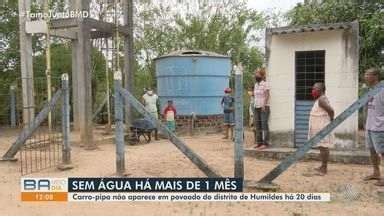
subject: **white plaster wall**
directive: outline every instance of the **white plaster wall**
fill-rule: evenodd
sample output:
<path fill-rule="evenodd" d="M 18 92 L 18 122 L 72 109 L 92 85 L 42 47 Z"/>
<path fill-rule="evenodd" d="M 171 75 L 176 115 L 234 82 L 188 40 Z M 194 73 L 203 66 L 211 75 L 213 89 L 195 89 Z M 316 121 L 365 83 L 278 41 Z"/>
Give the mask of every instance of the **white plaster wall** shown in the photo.
<path fill-rule="evenodd" d="M 327 90 L 326 93 L 337 115 L 344 110 L 358 98 L 358 70 L 355 57 L 348 52 L 348 48 L 351 44 L 351 40 L 347 38 L 342 29 L 335 31 L 326 31 L 288 34 L 284 35 L 273 35 L 271 39 L 270 52 L 267 69 L 267 78 L 271 87 L 271 102 L 270 129 L 273 132 L 285 132 L 294 130 L 295 82 L 295 51 L 325 50 L 325 82 Z M 336 133 L 356 133 L 358 125 L 357 114 L 355 114 L 335 130 Z"/>

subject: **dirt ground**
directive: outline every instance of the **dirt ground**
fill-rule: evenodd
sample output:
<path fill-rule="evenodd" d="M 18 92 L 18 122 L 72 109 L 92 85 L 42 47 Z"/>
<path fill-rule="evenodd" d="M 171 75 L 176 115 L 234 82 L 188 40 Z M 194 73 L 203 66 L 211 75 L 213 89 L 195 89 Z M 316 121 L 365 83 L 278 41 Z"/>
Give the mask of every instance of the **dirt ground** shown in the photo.
<path fill-rule="evenodd" d="M 331 202 L 323 203 L 312 202 L 304 203 L 262 202 L 180 202 L 176 203 L 166 202 L 152 202 L 88 203 L 59 203 L 49 202 L 29 203 L 20 201 L 20 183 L 19 162 L 0 162 L 0 216 L 47 215 L 90 215 L 94 216 L 103 215 L 200 215 L 291 215 L 384 215 L 384 205 L 377 194 L 379 188 L 370 183 L 363 182 L 361 178 L 371 171 L 370 166 L 335 164 L 330 164 L 329 176 L 323 177 L 318 176 L 310 177 L 302 176 L 309 170 L 317 166 L 318 162 L 299 162 L 274 181 L 281 186 L 280 192 L 320 192 L 331 193 Z M 143 144 L 132 146 L 126 145 L 126 162 L 127 172 L 130 177 L 204 177 L 204 174 L 200 171 L 167 140 L 161 140 L 147 144 Z M 115 169 L 115 148 L 111 139 L 97 132 L 96 137 L 106 139 L 97 142 L 98 150 L 86 151 L 77 144 L 73 145 L 72 157 L 75 168 L 68 171 L 59 171 L 55 169 L 49 169 L 28 176 L 42 177 L 112 176 Z M 186 143 L 200 155 L 223 176 L 233 176 L 233 146 L 231 142 L 222 140 L 220 135 L 207 135 L 205 136 L 183 137 Z M 247 180 L 258 180 L 279 162 L 277 161 L 264 161 L 245 157 L 245 176 Z M 0 155 L 4 153 L 15 138 L 15 132 L 0 129 Z M 257 191 L 246 189 L 247 193 Z M 247 134 L 247 142 L 251 138 Z M 78 137 L 73 136 L 74 141 Z"/>

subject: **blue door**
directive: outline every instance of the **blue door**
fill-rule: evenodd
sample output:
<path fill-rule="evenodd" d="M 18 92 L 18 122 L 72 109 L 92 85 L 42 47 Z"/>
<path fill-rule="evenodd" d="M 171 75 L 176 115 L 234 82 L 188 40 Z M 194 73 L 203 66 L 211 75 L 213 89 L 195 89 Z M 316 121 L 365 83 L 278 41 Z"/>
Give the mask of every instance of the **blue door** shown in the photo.
<path fill-rule="evenodd" d="M 308 136 L 309 114 L 314 102 L 310 100 L 297 100 L 295 106 L 295 133 L 294 135 L 295 147 L 299 147 L 303 145 L 307 140 Z"/>
<path fill-rule="evenodd" d="M 295 83 L 296 85 L 295 94 L 296 98 L 295 105 L 295 122 L 294 139 L 295 147 L 299 147 L 305 144 L 308 139 L 308 133 L 309 117 L 310 111 L 314 103 L 311 94 L 312 86 L 317 82 L 324 82 L 325 58 L 325 50 L 318 50 L 316 51 L 297 51 L 295 54 L 295 71 L 296 79 Z"/>

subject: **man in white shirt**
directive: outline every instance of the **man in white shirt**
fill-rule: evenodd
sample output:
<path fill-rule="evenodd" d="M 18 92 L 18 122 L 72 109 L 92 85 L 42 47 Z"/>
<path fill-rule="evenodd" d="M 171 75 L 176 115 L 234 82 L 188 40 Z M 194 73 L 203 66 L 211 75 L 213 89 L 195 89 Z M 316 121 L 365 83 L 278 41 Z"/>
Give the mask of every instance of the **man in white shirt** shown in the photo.
<path fill-rule="evenodd" d="M 379 93 L 374 96 L 370 97 L 370 98 L 367 104 L 367 116 L 365 129 L 366 131 L 366 143 L 370 151 L 370 155 L 373 168 L 373 174 L 365 177 L 364 179 L 365 181 L 372 180 L 379 180 L 374 185 L 384 187 L 384 178 L 381 177 L 380 169 L 380 165 L 381 161 L 384 157 L 384 88 L 382 88 Z M 370 88 L 372 88 L 379 84 L 380 80 L 380 73 L 378 69 L 374 68 L 371 68 L 366 70 L 364 75 L 365 81 Z"/>
<path fill-rule="evenodd" d="M 152 89 L 148 89 L 146 93 L 142 96 L 142 102 L 148 112 L 152 114 L 157 120 L 158 118 L 158 108 L 157 110 L 158 97 L 153 91 Z M 155 139 L 158 140 L 158 132 L 156 128 L 155 133 Z"/>
<path fill-rule="evenodd" d="M 154 93 L 152 89 L 148 89 L 148 91 L 142 96 L 143 100 L 142 100 L 145 107 L 147 111 L 151 113 L 157 120 L 158 118 L 158 112 L 157 108 L 158 96 L 155 94 Z"/>

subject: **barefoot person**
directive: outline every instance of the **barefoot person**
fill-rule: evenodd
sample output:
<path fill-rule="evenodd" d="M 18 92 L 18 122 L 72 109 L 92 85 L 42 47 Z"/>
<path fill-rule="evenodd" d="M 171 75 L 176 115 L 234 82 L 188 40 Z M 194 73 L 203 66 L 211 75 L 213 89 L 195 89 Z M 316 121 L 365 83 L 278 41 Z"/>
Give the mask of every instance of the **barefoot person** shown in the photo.
<path fill-rule="evenodd" d="M 254 86 L 254 125 L 256 133 L 255 134 L 255 143 L 257 144 L 255 148 L 259 150 L 267 148 L 269 144 L 269 128 L 268 123 L 270 111 L 269 102 L 269 86 L 266 80 L 266 75 L 264 69 L 256 70 L 255 78 L 256 82 Z"/>
<path fill-rule="evenodd" d="M 365 177 L 364 180 L 380 180 L 374 185 L 380 186 L 384 186 L 384 179 L 380 177 L 380 155 L 384 158 L 384 88 L 382 88 L 380 92 L 373 97 L 370 98 L 367 105 L 367 116 L 365 129 L 366 131 L 366 143 L 370 151 L 370 155 L 373 168 L 373 174 Z M 366 84 L 371 88 L 379 83 L 379 70 L 374 68 L 366 70 L 364 77 Z"/>
<path fill-rule="evenodd" d="M 325 94 L 325 85 L 319 82 L 315 83 L 312 89 L 312 97 L 316 100 L 311 110 L 309 120 L 309 129 L 308 134 L 309 138 L 314 136 L 322 129 L 332 121 L 334 117 L 334 111 L 329 102 Z M 327 172 L 327 167 L 329 156 L 329 149 L 332 145 L 331 135 L 328 135 L 319 142 L 316 147 L 319 148 L 320 152 L 321 166 L 315 169 L 319 175 L 325 175 Z"/>

